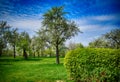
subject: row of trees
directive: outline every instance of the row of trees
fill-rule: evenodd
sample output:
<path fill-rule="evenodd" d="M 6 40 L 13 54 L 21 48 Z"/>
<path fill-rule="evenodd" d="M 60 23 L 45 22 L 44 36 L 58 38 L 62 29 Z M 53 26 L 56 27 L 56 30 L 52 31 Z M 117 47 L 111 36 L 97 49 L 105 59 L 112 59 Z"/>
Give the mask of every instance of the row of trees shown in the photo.
<path fill-rule="evenodd" d="M 10 27 L 7 23 L 8 22 L 2 21 L 0 23 L 0 46 L 1 44 L 0 49 L 1 51 L 0 56 L 3 54 L 1 53 L 7 49 L 7 48 L 11 50 L 10 48 L 14 49 L 11 51 L 13 51 L 14 59 L 16 55 L 16 50 L 17 52 L 22 50 L 20 49 L 23 49 L 23 52 L 26 53 L 26 51 L 30 54 L 28 55 L 33 54 L 34 58 L 36 53 L 37 54 L 38 54 L 39 57 L 41 53 L 42 56 L 44 56 L 44 54 L 49 54 L 51 57 L 54 53 L 55 49 L 54 45 L 50 44 L 48 38 L 49 40 L 48 36 L 49 37 L 48 35 L 44 35 L 44 34 L 43 30 L 39 30 L 37 33 L 36 31 L 37 35 L 32 37 L 33 38 L 30 38 L 28 33 L 27 32 L 23 32 L 19 33 L 18 31 L 19 31 L 18 29 L 14 29 Z M 60 45 L 59 44 L 60 55 L 62 52 L 63 56 L 65 53 L 63 53 L 67 50 L 71 50 L 77 48 L 75 47 L 79 47 L 79 44 L 78 44 L 71 42 L 70 42 L 67 48 L 64 44 L 64 43 Z M 82 46 L 84 45 L 80 44 L 81 47 L 84 47 Z"/>
<path fill-rule="evenodd" d="M 65 18 L 65 14 L 67 14 L 68 13 L 64 12 L 64 8 L 62 7 L 53 7 L 53 8 L 49 10 L 44 14 L 43 15 L 42 27 L 36 32 L 36 36 L 30 38 L 28 33 L 27 32 L 23 32 L 19 33 L 18 30 L 19 29 L 14 29 L 7 25 L 7 22 L 3 21 L 0 22 L 0 56 L 2 55 L 3 51 L 5 51 L 6 48 L 11 48 L 12 46 L 14 54 L 14 59 L 16 56 L 16 48 L 18 52 L 19 51 L 22 51 L 24 58 L 26 59 L 28 58 L 28 54 L 31 55 L 36 56 L 37 53 L 38 57 L 40 56 L 44 56 L 44 54 L 46 54 L 50 56 L 54 55 L 52 54 L 56 55 L 56 63 L 58 64 L 60 63 L 59 58 L 60 54 L 64 55 L 67 49 L 71 49 L 70 50 L 80 47 L 81 48 L 85 47 L 80 43 L 70 43 L 68 47 L 68 48 L 64 45 L 65 41 L 78 34 L 78 32 L 80 32 L 79 28 L 76 25 L 73 21 L 70 21 Z M 89 47 L 100 48 L 120 48 L 120 29 L 115 29 L 110 32 L 105 34 L 99 38 L 89 43 Z"/>
<path fill-rule="evenodd" d="M 14 52 L 12 54 L 14 57 L 15 59 L 16 55 L 16 54 L 21 55 L 22 52 L 24 54 L 22 55 L 26 58 L 24 59 L 27 59 L 28 55 L 31 56 L 35 57 L 37 55 L 39 56 L 37 57 L 42 56 L 49 56 L 47 55 L 51 56 L 55 55 L 55 49 L 54 45 L 51 44 L 46 41 L 48 41 L 48 37 L 43 34 L 45 33 L 41 30 L 38 31 L 36 36 L 34 36 L 31 38 L 27 32 L 23 32 L 19 33 L 18 31 L 19 31 L 18 29 L 14 29 L 10 27 L 7 23 L 8 22 L 2 21 L 0 23 L 0 56 L 5 55 L 3 54 L 7 55 L 4 53 L 10 51 Z M 59 45 L 59 48 L 60 54 L 64 55 L 67 48 L 64 44 L 60 44 L 62 45 Z M 10 54 L 9 52 L 8 54 Z"/>
<path fill-rule="evenodd" d="M 120 47 L 120 29 L 119 28 L 117 29 L 111 30 L 111 31 L 105 34 L 100 37 L 89 43 L 89 47 L 100 48 L 112 48 L 119 49 Z"/>
<path fill-rule="evenodd" d="M 14 59 L 16 56 L 16 46 L 18 49 L 22 49 L 23 50 L 23 54 L 26 59 L 27 57 L 26 49 L 27 51 L 29 44 L 30 46 L 30 38 L 28 34 L 29 33 L 24 32 L 18 33 L 18 29 L 12 29 L 8 24 L 7 26 L 7 22 L 3 21 L 1 21 L 0 24 L 0 57 L 3 53 L 3 50 L 4 52 L 6 48 L 9 48 L 13 47 L 13 53 L 14 51 L 13 55 L 14 53 Z"/>
<path fill-rule="evenodd" d="M 32 51 L 32 55 L 33 53 L 35 58 L 35 56 L 36 51 L 39 55 L 40 52 L 43 56 L 43 54 L 45 51 L 51 55 L 52 55 L 55 50 L 56 58 L 56 63 L 58 64 L 60 63 L 59 58 L 60 51 L 64 52 L 65 48 L 64 43 L 67 39 L 69 39 L 74 36 L 80 31 L 76 25 L 73 21 L 69 21 L 65 18 L 65 14 L 68 14 L 62 10 L 65 8 L 61 7 L 53 7 L 52 9 L 47 11 L 43 16 L 42 27 L 37 31 L 37 35 L 30 39 L 29 34 L 25 32 L 19 33 L 18 34 L 17 29 L 11 29 L 11 28 L 6 22 L 2 21 L 0 24 L 0 55 L 2 55 L 2 51 L 9 45 L 13 47 L 14 55 L 14 59 L 16 55 L 16 47 L 20 50 L 24 51 L 23 52 L 23 56 L 27 59 L 27 52 L 31 53 L 30 52 Z"/>

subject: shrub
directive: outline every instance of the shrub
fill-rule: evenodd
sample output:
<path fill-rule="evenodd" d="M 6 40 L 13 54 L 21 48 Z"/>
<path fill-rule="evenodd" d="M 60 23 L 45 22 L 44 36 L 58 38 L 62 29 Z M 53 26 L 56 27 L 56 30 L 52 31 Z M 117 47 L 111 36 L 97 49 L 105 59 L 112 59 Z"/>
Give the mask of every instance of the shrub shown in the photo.
<path fill-rule="evenodd" d="M 74 79 L 75 81 L 92 82 L 118 82 L 119 78 L 120 74 L 120 60 L 119 62 L 120 56 L 120 50 L 110 49 L 105 49 L 101 48 L 103 49 L 97 48 L 93 49 L 89 48 L 83 48 L 81 49 L 79 48 L 68 52 L 65 57 L 64 64 L 64 65 L 67 70 L 67 71 L 69 78 Z"/>

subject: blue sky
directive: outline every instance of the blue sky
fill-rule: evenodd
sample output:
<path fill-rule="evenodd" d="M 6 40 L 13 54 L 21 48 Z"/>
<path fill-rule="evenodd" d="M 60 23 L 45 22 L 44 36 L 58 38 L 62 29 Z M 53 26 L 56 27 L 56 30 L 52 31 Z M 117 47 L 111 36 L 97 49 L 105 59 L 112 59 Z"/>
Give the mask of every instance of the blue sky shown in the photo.
<path fill-rule="evenodd" d="M 76 36 L 67 41 L 66 45 L 67 44 L 70 42 L 74 42 L 78 43 L 80 42 L 85 45 L 89 45 L 87 44 L 92 41 L 96 38 L 109 31 L 116 28 L 120 28 L 120 1 L 118 0 L 0 0 L 0 20 L 2 20 L 7 21 L 9 25 L 10 25 L 14 28 L 18 28 L 21 31 L 27 31 L 30 35 L 31 36 L 35 35 L 35 31 L 41 27 L 42 25 L 41 23 L 42 19 L 42 15 L 48 10 L 52 7 L 57 6 L 64 6 L 64 11 L 69 12 L 66 16 L 69 20 L 75 21 L 75 22 L 80 29 L 83 33 L 82 34 L 80 33 Z"/>

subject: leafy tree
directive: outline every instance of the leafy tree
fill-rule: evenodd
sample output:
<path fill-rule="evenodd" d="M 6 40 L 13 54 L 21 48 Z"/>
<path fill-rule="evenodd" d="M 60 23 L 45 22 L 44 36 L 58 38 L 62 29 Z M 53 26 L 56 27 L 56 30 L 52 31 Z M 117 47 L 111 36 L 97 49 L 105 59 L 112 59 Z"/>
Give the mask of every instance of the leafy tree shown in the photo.
<path fill-rule="evenodd" d="M 35 44 L 36 48 L 36 51 L 39 51 L 40 49 L 40 53 L 42 57 L 44 54 L 45 47 L 49 46 L 48 45 L 48 42 L 47 41 L 48 37 L 43 29 L 41 29 L 37 32 L 36 32 L 38 36 L 36 36 L 35 40 L 36 46 Z"/>
<path fill-rule="evenodd" d="M 27 52 L 29 49 L 30 44 L 31 40 L 27 32 L 22 32 L 19 36 L 19 38 L 18 47 L 23 50 L 23 55 L 26 60 L 28 57 Z"/>
<path fill-rule="evenodd" d="M 89 43 L 89 47 L 96 48 L 118 48 L 116 49 L 120 48 L 120 29 L 116 29 L 112 30 L 109 32 L 105 34 L 100 37 Z"/>
<path fill-rule="evenodd" d="M 13 47 L 14 59 L 16 56 L 16 47 L 18 40 L 18 36 L 19 32 L 18 34 L 17 29 L 12 29 L 11 34 L 10 32 L 10 37 L 9 42 L 12 46 Z"/>
<path fill-rule="evenodd" d="M 2 54 L 3 49 L 7 47 L 8 40 L 9 38 L 10 28 L 11 28 L 8 24 L 7 26 L 7 22 L 5 21 L 0 21 L 0 57 Z"/>
<path fill-rule="evenodd" d="M 68 47 L 69 50 L 73 50 L 77 48 L 84 48 L 84 46 L 80 43 L 69 42 Z"/>
<path fill-rule="evenodd" d="M 92 48 L 110 48 L 110 44 L 109 43 L 105 38 L 106 37 L 101 36 L 103 37 L 100 37 L 89 43 L 89 47 Z"/>
<path fill-rule="evenodd" d="M 118 49 L 119 47 L 120 49 L 120 29 L 116 29 L 112 30 L 108 33 L 107 33 L 104 35 L 106 38 L 111 44 L 112 47 L 113 45 L 113 47 Z"/>
<path fill-rule="evenodd" d="M 50 48 L 45 49 L 45 53 L 47 57 L 48 55 L 50 57 L 54 55 L 54 51 L 53 51 L 52 47 L 48 47 Z"/>
<path fill-rule="evenodd" d="M 79 30 L 75 23 L 73 22 L 71 22 L 67 20 L 65 20 L 67 19 L 63 16 L 67 13 L 63 11 L 63 7 L 53 7 L 52 9 L 47 11 L 43 16 L 43 20 L 42 22 L 44 29 L 46 33 L 49 37 L 48 38 L 50 39 L 48 39 L 51 44 L 55 46 L 56 50 L 56 62 L 57 64 L 61 63 L 59 61 L 59 45 L 66 41 L 66 40 L 71 38 L 71 37 L 76 35 L 79 31 Z"/>
<path fill-rule="evenodd" d="M 36 45 L 38 45 L 36 42 L 36 37 L 34 36 L 31 40 L 31 44 L 32 52 L 35 58 L 35 55 Z"/>
<path fill-rule="evenodd" d="M 68 47 L 69 50 L 72 50 L 76 48 L 76 44 L 73 42 L 69 42 Z"/>
<path fill-rule="evenodd" d="M 77 48 L 84 48 L 84 45 L 82 43 L 78 43 L 77 46 Z"/>
<path fill-rule="evenodd" d="M 40 32 L 42 31 L 38 31 L 37 34 L 37 36 L 34 36 L 31 41 L 31 45 L 34 57 L 35 57 L 36 52 L 37 53 L 39 58 L 40 54 L 41 54 L 42 57 L 44 54 L 44 50 L 46 46 L 46 43 L 44 39 L 45 36 Z M 39 52 L 40 50 L 40 53 Z"/>
<path fill-rule="evenodd" d="M 68 49 L 65 45 L 66 44 L 61 44 L 59 47 L 59 54 L 64 57 Z"/>

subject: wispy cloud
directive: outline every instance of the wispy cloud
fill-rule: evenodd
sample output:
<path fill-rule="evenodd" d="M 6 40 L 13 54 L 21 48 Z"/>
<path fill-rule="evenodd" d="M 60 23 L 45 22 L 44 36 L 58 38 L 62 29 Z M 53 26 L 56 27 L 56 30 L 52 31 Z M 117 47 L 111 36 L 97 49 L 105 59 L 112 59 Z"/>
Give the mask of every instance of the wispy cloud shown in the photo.
<path fill-rule="evenodd" d="M 13 28 L 18 28 L 19 30 L 19 32 L 23 32 L 24 31 L 28 32 L 31 37 L 34 35 L 35 35 L 35 31 L 36 31 L 41 28 L 42 24 L 41 25 L 42 18 L 42 14 L 36 14 L 32 16 L 26 14 L 20 15 L 14 15 L 14 16 L 7 14 L 9 15 L 5 16 L 5 18 L 0 18 L 0 20 L 4 21 L 8 21 L 6 22 Z"/>
<path fill-rule="evenodd" d="M 74 19 L 71 20 L 75 21 L 75 22 L 83 33 L 81 34 L 79 33 L 76 37 L 72 38 L 66 42 L 69 43 L 69 41 L 72 41 L 77 43 L 80 42 L 85 45 L 87 46 L 89 42 L 93 41 L 95 38 L 101 36 L 101 35 L 106 33 L 107 32 L 108 32 L 113 29 L 118 28 L 120 28 L 120 26 L 114 23 L 116 22 L 120 19 L 115 15 L 114 14 L 112 15 L 104 15 L 90 16 L 83 17 Z"/>
<path fill-rule="evenodd" d="M 49 9 L 52 7 L 57 6 L 65 6 L 64 12 L 70 12 L 65 16 L 70 20 L 76 21 L 75 22 L 83 33 L 84 34 L 80 34 L 80 32 L 77 37 L 72 38 L 73 42 L 80 42 L 86 45 L 93 39 L 111 30 L 112 29 L 116 28 L 120 28 L 120 6 L 119 0 L 105 0 L 107 1 L 101 0 L 89 0 L 91 1 L 83 0 L 74 0 L 70 1 L 66 0 L 57 0 L 59 1 L 52 0 L 54 1 L 48 0 L 0 0 L 0 20 L 3 20 L 8 22 L 8 24 L 14 28 L 17 28 L 22 31 L 26 31 L 31 35 L 29 36 L 33 36 L 35 34 L 34 30 L 35 31 L 41 27 L 42 15 L 44 13 Z"/>
<path fill-rule="evenodd" d="M 28 19 L 23 19 L 25 20 L 17 20 L 13 22 L 10 23 L 12 27 L 18 28 L 21 29 L 30 30 L 34 31 L 40 28 L 41 26 L 41 20 L 37 20 L 33 19 L 34 20 L 30 19 L 32 20 Z"/>
<path fill-rule="evenodd" d="M 91 19 L 100 21 L 104 21 L 113 20 L 117 19 L 115 15 L 102 15 L 100 16 L 95 16 L 91 17 Z"/>
<path fill-rule="evenodd" d="M 89 16 L 83 17 L 72 19 L 74 22 L 75 20 L 75 22 L 79 27 L 80 29 L 84 31 L 94 29 L 100 29 L 98 30 L 102 29 L 101 30 L 108 27 L 108 26 L 112 27 L 110 26 L 115 26 L 116 25 L 117 27 L 117 24 L 114 23 L 120 21 L 119 17 L 117 16 L 119 15 L 115 15 L 113 14 L 111 15 L 103 15 Z"/>

